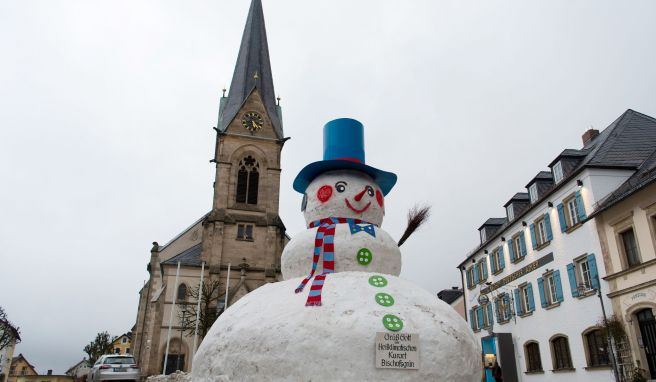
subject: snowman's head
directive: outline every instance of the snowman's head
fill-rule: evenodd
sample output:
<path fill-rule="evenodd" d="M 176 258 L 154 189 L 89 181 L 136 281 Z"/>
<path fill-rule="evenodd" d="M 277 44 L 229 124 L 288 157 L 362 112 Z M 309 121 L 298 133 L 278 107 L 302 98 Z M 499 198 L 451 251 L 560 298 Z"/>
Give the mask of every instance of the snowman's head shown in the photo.
<path fill-rule="evenodd" d="M 355 170 L 336 170 L 323 173 L 312 180 L 306 189 L 303 199 L 302 208 L 307 223 L 328 217 L 355 218 L 381 226 L 384 214 L 384 196 L 381 190 L 369 175 Z"/>

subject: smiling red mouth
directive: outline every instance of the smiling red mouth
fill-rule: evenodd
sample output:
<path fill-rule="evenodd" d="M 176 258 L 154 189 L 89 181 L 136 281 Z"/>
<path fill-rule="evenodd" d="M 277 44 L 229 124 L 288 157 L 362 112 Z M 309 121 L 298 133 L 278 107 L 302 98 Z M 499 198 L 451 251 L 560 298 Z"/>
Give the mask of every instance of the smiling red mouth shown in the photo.
<path fill-rule="evenodd" d="M 371 203 L 372 202 L 368 202 L 362 209 L 357 209 L 352 206 L 348 200 L 349 199 L 345 199 L 346 205 L 353 211 L 359 214 L 363 213 L 365 211 L 370 207 Z"/>

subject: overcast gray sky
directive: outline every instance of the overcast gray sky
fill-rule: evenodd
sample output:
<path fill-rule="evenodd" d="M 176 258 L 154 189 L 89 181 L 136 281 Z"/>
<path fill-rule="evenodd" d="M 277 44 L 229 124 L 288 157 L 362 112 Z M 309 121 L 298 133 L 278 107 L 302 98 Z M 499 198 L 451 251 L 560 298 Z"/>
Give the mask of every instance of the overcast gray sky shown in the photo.
<path fill-rule="evenodd" d="M 282 98 L 285 134 L 293 138 L 284 146 L 280 213 L 291 235 L 304 228 L 299 195 L 290 188 L 293 178 L 305 164 L 321 158 L 321 128 L 327 120 L 347 115 L 365 123 L 367 163 L 398 174 L 400 181 L 388 197 L 384 228 L 398 239 L 404 227 L 405 212 L 417 202 L 433 205 L 432 221 L 403 246 L 404 276 L 433 292 L 461 283 L 455 267 L 478 242 L 477 227 L 488 217 L 505 215 L 501 206 L 564 148 L 580 148 L 580 135 L 589 127 L 604 128 L 629 107 L 656 117 L 656 23 L 656 1 L 397 1 L 385 0 L 349 1 L 263 0 L 276 90 Z M 0 304 L 22 330 L 23 341 L 18 348 L 43 374 L 49 368 L 60 374 L 83 357 L 82 348 L 102 329 L 118 335 L 129 330 L 136 320 L 137 292 L 143 284 L 152 240 L 163 244 L 211 208 L 214 131 L 221 88 L 229 85 L 250 1 L 18 1 L 0 0 Z"/>

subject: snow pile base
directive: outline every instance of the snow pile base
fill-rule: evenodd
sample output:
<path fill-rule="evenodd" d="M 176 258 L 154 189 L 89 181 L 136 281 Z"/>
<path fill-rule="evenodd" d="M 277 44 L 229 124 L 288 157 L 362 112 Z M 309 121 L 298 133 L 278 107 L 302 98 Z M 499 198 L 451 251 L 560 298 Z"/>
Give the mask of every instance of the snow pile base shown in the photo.
<path fill-rule="evenodd" d="M 192 382 L 191 374 L 186 373 L 181 371 L 177 371 L 173 373 L 168 375 L 155 375 L 147 377 L 146 382 Z"/>
<path fill-rule="evenodd" d="M 434 295 L 407 281 L 392 275 L 357 272 L 332 273 L 326 278 L 323 290 L 322 306 L 305 307 L 309 287 L 301 293 L 293 293 L 301 279 L 298 278 L 262 286 L 241 299 L 220 316 L 204 339 L 194 359 L 192 375 L 193 382 L 242 381 L 395 381 L 450 381 L 467 382 L 480 381 L 481 370 L 480 347 L 465 321 L 449 306 Z M 395 333 L 386 329 L 383 319 L 390 314 L 402 319 L 403 329 L 398 333 L 410 333 L 419 335 L 419 366 L 418 370 L 382 369 L 375 366 L 375 340 L 377 332 Z M 375 296 L 381 292 L 393 297 L 393 304 L 381 305 Z M 383 283 L 372 282 L 372 276 L 385 278 Z"/>

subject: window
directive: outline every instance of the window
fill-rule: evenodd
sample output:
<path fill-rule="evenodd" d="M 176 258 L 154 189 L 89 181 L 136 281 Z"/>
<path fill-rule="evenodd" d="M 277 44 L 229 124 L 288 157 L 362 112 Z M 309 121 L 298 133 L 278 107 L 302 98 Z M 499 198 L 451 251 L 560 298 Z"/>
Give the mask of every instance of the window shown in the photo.
<path fill-rule="evenodd" d="M 126 348 L 125 354 L 129 354 L 130 352 L 130 348 Z"/>
<path fill-rule="evenodd" d="M 513 204 L 511 204 L 506 207 L 507 214 L 508 220 L 508 221 L 512 221 L 514 218 L 514 213 Z"/>
<path fill-rule="evenodd" d="M 486 240 L 486 229 L 484 228 L 483 227 L 480 231 L 480 235 L 481 243 L 484 243 Z"/>
<path fill-rule="evenodd" d="M 633 228 L 628 228 L 630 229 L 624 231 L 619 234 L 623 252 L 626 261 L 627 267 L 632 267 L 640 264 L 641 262 L 635 235 Z"/>
<path fill-rule="evenodd" d="M 529 192 L 530 201 L 531 203 L 535 203 L 538 199 L 537 184 L 535 183 L 531 185 L 528 190 Z"/>
<path fill-rule="evenodd" d="M 608 342 L 601 329 L 595 329 L 584 335 L 588 358 L 588 366 L 592 367 L 599 366 L 605 366 L 610 365 L 610 362 L 608 352 Z"/>
<path fill-rule="evenodd" d="M 114 354 L 120 354 L 120 348 L 115 348 L 114 350 Z"/>
<path fill-rule="evenodd" d="M 259 172 L 259 164 L 255 159 L 249 156 L 240 161 L 237 176 L 236 199 L 236 203 L 257 204 L 258 198 Z"/>
<path fill-rule="evenodd" d="M 568 275 L 571 291 L 573 297 L 586 297 L 599 288 L 599 279 L 596 262 L 594 253 L 578 257 L 574 262 L 567 265 Z"/>
<path fill-rule="evenodd" d="M 473 288 L 476 283 L 474 281 L 474 266 L 470 267 L 466 270 L 466 276 L 467 284 L 468 288 Z"/>
<path fill-rule="evenodd" d="M 541 303 L 542 308 L 547 308 L 556 305 L 564 300 L 562 290 L 560 270 L 545 272 L 542 277 L 538 278 L 538 285 Z"/>
<path fill-rule="evenodd" d="M 539 346 L 538 342 L 529 342 L 525 345 L 526 367 L 526 372 L 530 373 L 531 372 L 541 372 L 542 370 L 541 360 Z"/>
<path fill-rule="evenodd" d="M 574 227 L 580 224 L 582 220 L 586 219 L 585 207 L 584 206 L 580 191 L 576 191 L 574 194 L 564 199 L 563 203 L 558 204 L 557 208 L 560 222 L 561 232 L 565 232 L 570 228 Z"/>
<path fill-rule="evenodd" d="M 476 266 L 477 266 L 479 278 L 478 283 L 484 282 L 488 277 L 488 275 L 487 258 L 485 257 L 480 260 L 479 261 Z"/>
<path fill-rule="evenodd" d="M 521 231 L 512 237 L 508 245 L 509 253 L 510 258 L 512 262 L 517 262 L 523 259 L 526 255 L 526 250 L 524 237 L 524 233 L 525 232 Z"/>
<path fill-rule="evenodd" d="M 562 163 L 559 161 L 553 166 L 552 170 L 555 183 L 559 183 L 563 178 L 563 176 Z"/>
<path fill-rule="evenodd" d="M 570 353 L 569 347 L 568 340 L 565 336 L 556 336 L 550 341 L 551 343 L 553 358 L 552 356 L 553 364 L 553 369 L 556 370 L 573 369 Z"/>
<path fill-rule="evenodd" d="M 469 312 L 470 318 L 470 323 L 472 330 L 477 331 L 483 328 L 486 328 L 491 326 L 493 318 L 492 305 L 489 303 L 486 304 L 472 307 Z"/>
<path fill-rule="evenodd" d="M 515 302 L 517 314 L 521 316 L 531 314 L 534 310 L 534 302 L 532 286 L 530 282 L 519 286 L 515 291 Z"/>
<path fill-rule="evenodd" d="M 127 343 L 127 337 L 123 336 L 125 337 L 122 337 L 122 343 Z"/>
<path fill-rule="evenodd" d="M 251 224 L 237 224 L 237 239 L 241 240 L 245 240 L 252 241 L 253 239 L 253 225 Z"/>
<path fill-rule="evenodd" d="M 182 301 L 186 300 L 187 294 L 187 288 L 185 284 L 183 283 L 179 285 L 177 293 L 177 300 L 181 300 Z"/>
<path fill-rule="evenodd" d="M 533 224 L 530 225 L 530 230 L 533 249 L 537 250 L 541 249 L 549 243 L 553 239 L 550 221 L 549 213 L 546 213 L 535 220 Z"/>
<path fill-rule="evenodd" d="M 498 246 L 490 255 L 490 264 L 493 275 L 494 274 L 498 273 L 504 269 L 505 265 L 503 250 L 503 246 Z"/>
<path fill-rule="evenodd" d="M 500 323 L 504 323 L 510 320 L 512 314 L 511 309 L 510 296 L 506 293 L 504 293 L 499 295 L 495 301 L 495 308 L 497 316 L 497 321 Z"/>

